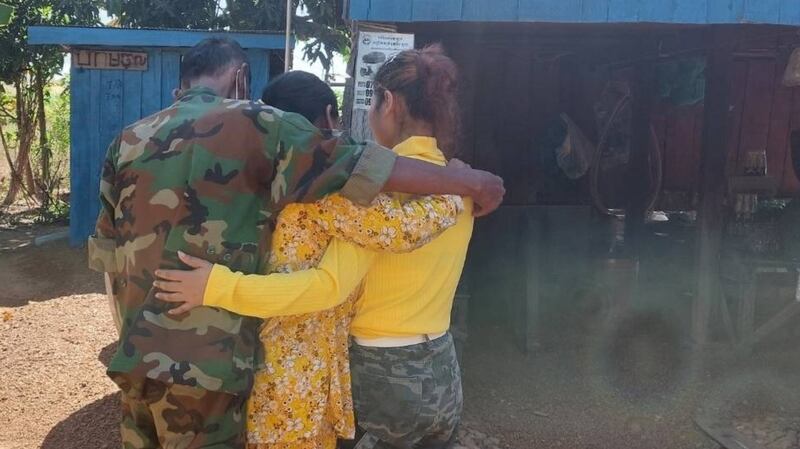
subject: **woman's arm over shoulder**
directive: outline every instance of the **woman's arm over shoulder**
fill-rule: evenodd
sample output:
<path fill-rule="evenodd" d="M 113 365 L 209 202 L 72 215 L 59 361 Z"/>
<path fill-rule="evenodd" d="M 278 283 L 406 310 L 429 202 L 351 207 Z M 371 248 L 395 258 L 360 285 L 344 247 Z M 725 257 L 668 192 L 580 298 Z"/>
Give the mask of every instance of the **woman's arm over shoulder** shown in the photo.
<path fill-rule="evenodd" d="M 317 219 L 327 232 L 334 237 L 374 251 L 399 253 L 412 251 L 424 245 L 455 224 L 458 216 L 464 209 L 464 202 L 460 196 L 450 195 L 436 195 L 416 197 L 403 201 L 395 195 L 387 194 L 380 194 L 369 207 L 361 207 L 338 194 L 333 194 L 317 202 Z"/>

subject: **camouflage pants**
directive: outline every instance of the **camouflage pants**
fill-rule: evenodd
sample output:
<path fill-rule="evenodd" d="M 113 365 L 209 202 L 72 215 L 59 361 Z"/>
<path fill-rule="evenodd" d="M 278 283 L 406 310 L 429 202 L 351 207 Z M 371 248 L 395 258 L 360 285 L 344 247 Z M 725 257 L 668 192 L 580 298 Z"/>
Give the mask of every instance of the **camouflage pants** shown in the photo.
<path fill-rule="evenodd" d="M 143 382 L 123 384 L 121 435 L 124 449 L 244 449 L 244 398 L 226 393 L 212 392 L 202 389 L 182 385 L 168 384 L 154 380 L 148 379 Z"/>
<path fill-rule="evenodd" d="M 449 333 L 439 339 L 413 346 L 394 348 L 381 348 L 365 347 L 353 344 L 350 350 L 354 403 L 359 431 L 352 447 L 356 449 L 440 449 L 452 446 L 460 419 L 463 401 L 460 372 L 452 337 Z"/>

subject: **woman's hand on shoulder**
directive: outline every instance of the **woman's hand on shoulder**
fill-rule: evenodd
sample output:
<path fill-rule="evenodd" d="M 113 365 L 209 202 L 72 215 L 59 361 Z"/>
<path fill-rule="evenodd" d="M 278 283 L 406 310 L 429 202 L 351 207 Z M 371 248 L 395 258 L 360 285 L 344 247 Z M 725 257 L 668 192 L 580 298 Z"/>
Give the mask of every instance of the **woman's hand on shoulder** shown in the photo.
<path fill-rule="evenodd" d="M 197 307 L 202 306 L 206 287 L 214 265 L 207 261 L 178 252 L 180 260 L 193 269 L 190 270 L 157 270 L 155 274 L 157 279 L 153 285 L 159 290 L 154 297 L 165 302 L 181 304 L 168 312 L 172 316 L 184 314 Z"/>

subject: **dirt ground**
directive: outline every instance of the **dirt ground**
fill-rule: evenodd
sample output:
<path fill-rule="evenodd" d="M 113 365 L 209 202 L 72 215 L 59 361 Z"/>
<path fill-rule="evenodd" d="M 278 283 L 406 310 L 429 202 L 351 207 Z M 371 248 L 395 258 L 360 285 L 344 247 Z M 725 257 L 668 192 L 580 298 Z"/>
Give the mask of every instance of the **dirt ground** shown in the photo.
<path fill-rule="evenodd" d="M 659 314 L 644 313 L 613 329 L 575 324 L 574 317 L 564 316 L 562 322 L 554 322 L 541 350 L 527 356 L 519 352 L 509 337 L 507 327 L 494 323 L 478 323 L 471 327 L 463 362 L 466 430 L 460 447 L 488 449 L 573 448 L 713 449 L 718 447 L 692 421 L 699 411 L 730 417 L 731 424 L 743 429 L 761 426 L 760 421 L 770 421 L 776 430 L 753 429 L 753 433 L 763 433 L 767 449 L 797 449 L 795 424 L 800 428 L 799 389 L 791 387 L 800 382 L 800 354 L 793 342 L 773 341 L 756 356 L 741 358 L 722 350 L 699 356 L 686 349 Z M 0 449 L 88 449 L 118 447 L 118 399 L 115 387 L 104 375 L 104 365 L 113 350 L 114 333 L 100 278 L 87 270 L 84 251 L 69 248 L 64 241 L 43 247 L 23 246 L 38 230 L 0 232 L 0 296 Z"/>

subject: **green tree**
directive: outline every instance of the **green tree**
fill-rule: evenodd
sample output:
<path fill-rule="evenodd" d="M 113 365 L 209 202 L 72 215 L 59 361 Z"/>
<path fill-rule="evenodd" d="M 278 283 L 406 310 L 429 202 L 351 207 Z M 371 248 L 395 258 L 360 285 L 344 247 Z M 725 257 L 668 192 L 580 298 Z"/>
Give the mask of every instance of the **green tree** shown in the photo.
<path fill-rule="evenodd" d="M 285 31 L 286 7 L 286 0 L 227 0 L 224 5 L 220 0 L 107 0 L 107 8 L 110 13 L 116 16 L 118 25 L 134 27 L 183 28 L 196 29 L 227 29 L 241 31 Z M 312 62 L 320 62 L 326 71 L 330 71 L 336 53 L 346 53 L 350 47 L 350 33 L 342 17 L 341 0 L 293 0 L 294 10 L 300 7 L 307 13 L 293 18 L 294 35 L 298 39 L 306 42 L 303 49 L 305 59 Z"/>
<path fill-rule="evenodd" d="M 125 27 L 148 28 L 203 29 L 214 29 L 224 27 L 222 9 L 220 5 L 220 0 L 107 0 L 106 5 L 108 11 L 116 16 L 118 24 Z"/>
<path fill-rule="evenodd" d="M 60 48 L 49 46 L 31 46 L 27 44 L 27 31 L 29 25 L 94 25 L 99 23 L 99 0 L 4 0 L 16 9 L 7 27 L 0 28 L 0 138 L 0 143 L 12 173 L 9 189 L 3 203 L 10 204 L 16 200 L 20 191 L 46 202 L 50 195 L 45 190 L 51 185 L 50 172 L 50 149 L 48 145 L 45 107 L 46 87 L 63 65 L 64 54 Z M 35 173 L 32 165 L 31 150 L 35 147 L 37 135 L 40 165 Z M 13 127 L 13 132 L 5 129 Z"/>
<path fill-rule="evenodd" d="M 11 6 L 1 3 L 0 4 L 0 26 L 4 26 L 10 21 L 10 17 L 13 12 L 13 8 Z"/>
<path fill-rule="evenodd" d="M 344 21 L 341 8 L 342 0 L 302 0 L 302 4 L 308 15 L 296 18 L 296 36 L 306 42 L 303 48 L 304 58 L 309 61 L 318 61 L 323 65 L 327 77 L 333 64 L 333 60 L 336 53 L 347 55 L 351 47 L 351 36 L 350 29 Z"/>

